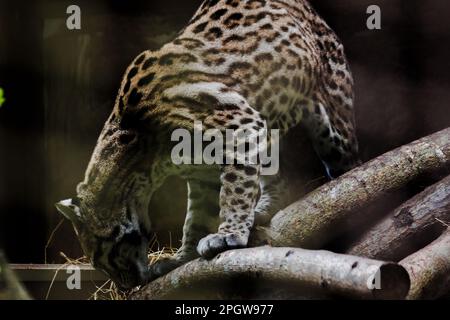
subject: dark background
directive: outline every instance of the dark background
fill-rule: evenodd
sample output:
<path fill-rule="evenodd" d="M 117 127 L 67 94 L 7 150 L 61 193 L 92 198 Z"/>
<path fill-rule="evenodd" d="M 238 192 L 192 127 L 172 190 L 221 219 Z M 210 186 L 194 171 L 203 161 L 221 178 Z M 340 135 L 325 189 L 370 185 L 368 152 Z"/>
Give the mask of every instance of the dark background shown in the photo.
<path fill-rule="evenodd" d="M 0 85 L 4 90 L 7 101 L 0 109 L 0 247 L 5 250 L 11 262 L 44 262 L 46 243 L 60 219 L 53 206 L 56 201 L 73 196 L 76 185 L 81 179 L 101 128 L 111 110 L 125 68 L 138 53 L 146 49 L 156 49 L 173 38 L 189 19 L 202 0 L 90 1 L 22 1 L 0 0 Z M 356 115 L 362 160 L 368 160 L 384 152 L 450 125 L 450 29 L 449 24 L 450 2 L 443 0 L 312 0 L 314 6 L 342 39 L 353 71 L 356 84 Z M 159 245 L 177 245 L 183 219 L 185 185 L 177 179 L 171 179 L 152 201 L 152 211 L 160 213 L 155 222 L 161 240 Z M 59 250 L 74 258 L 80 255 L 80 249 L 68 222 L 64 222 L 56 232 L 48 248 L 48 262 L 57 261 Z M 82 13 L 82 31 L 70 31 L 65 27 L 66 7 L 71 4 L 80 5 Z M 382 30 L 371 31 L 366 28 L 366 8 L 372 4 L 380 5 L 382 12 Z"/>

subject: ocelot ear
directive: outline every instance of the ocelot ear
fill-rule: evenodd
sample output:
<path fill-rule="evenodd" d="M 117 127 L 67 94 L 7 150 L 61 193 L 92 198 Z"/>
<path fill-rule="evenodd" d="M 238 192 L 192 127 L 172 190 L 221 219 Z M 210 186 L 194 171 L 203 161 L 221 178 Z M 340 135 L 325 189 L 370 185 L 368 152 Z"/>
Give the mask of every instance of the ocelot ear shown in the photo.
<path fill-rule="evenodd" d="M 78 228 L 81 224 L 81 211 L 77 204 L 75 204 L 73 199 L 67 199 L 59 202 L 55 204 L 57 210 L 73 223 Z"/>

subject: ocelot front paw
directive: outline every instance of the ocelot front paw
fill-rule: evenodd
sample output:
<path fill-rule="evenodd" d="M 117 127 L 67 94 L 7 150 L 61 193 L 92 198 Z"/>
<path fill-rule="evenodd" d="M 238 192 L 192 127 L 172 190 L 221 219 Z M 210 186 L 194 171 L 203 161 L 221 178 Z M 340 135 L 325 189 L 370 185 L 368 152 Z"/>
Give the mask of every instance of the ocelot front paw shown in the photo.
<path fill-rule="evenodd" d="M 232 249 L 242 248 L 247 246 L 248 237 L 241 235 L 233 233 L 215 233 L 207 236 L 200 240 L 197 249 L 198 253 L 203 257 L 209 259 L 224 251 Z"/>

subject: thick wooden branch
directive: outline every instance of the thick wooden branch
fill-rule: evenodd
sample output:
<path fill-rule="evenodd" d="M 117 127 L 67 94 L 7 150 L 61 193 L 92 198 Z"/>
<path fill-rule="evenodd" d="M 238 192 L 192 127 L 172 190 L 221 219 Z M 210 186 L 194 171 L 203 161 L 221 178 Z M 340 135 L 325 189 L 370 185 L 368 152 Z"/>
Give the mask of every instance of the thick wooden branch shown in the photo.
<path fill-rule="evenodd" d="M 450 228 L 442 236 L 424 248 L 402 260 L 400 263 L 409 273 L 411 281 L 411 287 L 406 299 L 436 299 L 450 292 Z"/>
<path fill-rule="evenodd" d="M 265 242 L 275 246 L 288 246 L 308 248 L 320 248 L 339 233 L 338 223 L 348 221 L 352 213 L 362 209 L 370 203 L 382 197 L 385 193 L 399 188 L 403 186 L 425 172 L 450 168 L 450 127 L 434 134 L 389 152 L 345 174 L 341 177 L 319 188 L 275 215 L 268 227 L 258 227 L 255 231 L 251 243 L 255 246 Z"/>
<path fill-rule="evenodd" d="M 423 191 L 403 204 L 372 228 L 360 239 L 348 249 L 347 253 L 374 259 L 378 259 L 394 261 L 398 261 L 410 254 L 421 248 L 441 234 L 446 229 L 445 222 L 450 222 L 450 175 L 446 178 Z M 450 249 L 448 253 L 450 257 Z"/>
<path fill-rule="evenodd" d="M 409 277 L 404 268 L 397 264 L 346 255 L 332 253 L 327 251 L 315 251 L 293 248 L 275 248 L 266 246 L 254 248 L 227 251 L 210 260 L 198 259 L 190 262 L 148 284 L 130 297 L 132 299 L 159 299 L 177 297 L 177 293 L 182 293 L 181 297 L 190 296 L 190 291 L 197 287 L 209 288 L 216 293 L 215 297 L 223 296 L 223 290 L 228 286 L 214 285 L 218 280 L 228 281 L 234 279 L 256 279 L 257 283 L 268 282 L 275 282 L 277 287 L 283 283 L 289 284 L 291 288 L 303 289 L 309 292 L 346 296 L 361 299 L 404 299 L 409 289 Z"/>

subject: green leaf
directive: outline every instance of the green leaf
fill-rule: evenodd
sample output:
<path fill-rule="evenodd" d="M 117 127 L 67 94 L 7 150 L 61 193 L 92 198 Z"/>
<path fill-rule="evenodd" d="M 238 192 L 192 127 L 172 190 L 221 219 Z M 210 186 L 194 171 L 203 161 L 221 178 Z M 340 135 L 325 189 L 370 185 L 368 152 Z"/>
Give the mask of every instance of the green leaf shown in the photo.
<path fill-rule="evenodd" d="M 2 88 L 0 86 L 0 108 L 6 100 L 4 97 L 4 92 Z"/>

